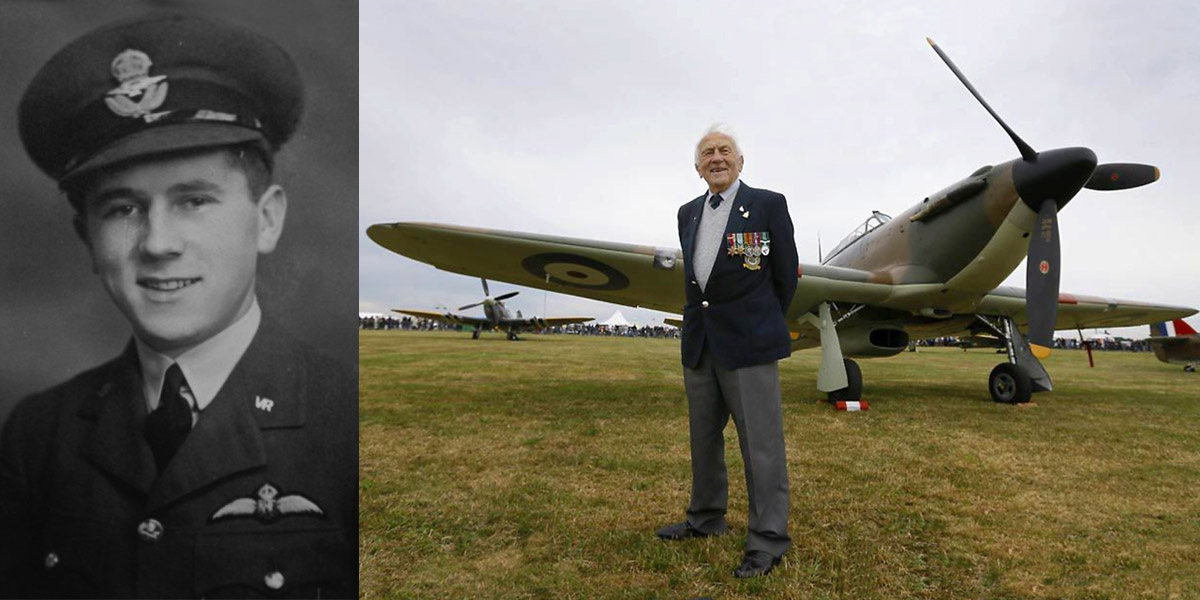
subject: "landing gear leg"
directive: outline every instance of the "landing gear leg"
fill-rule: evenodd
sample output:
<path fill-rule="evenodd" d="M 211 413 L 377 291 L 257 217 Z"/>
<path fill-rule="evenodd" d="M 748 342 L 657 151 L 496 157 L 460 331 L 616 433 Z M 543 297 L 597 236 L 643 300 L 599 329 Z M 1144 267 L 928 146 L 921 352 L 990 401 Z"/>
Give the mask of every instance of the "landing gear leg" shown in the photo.
<path fill-rule="evenodd" d="M 476 328 L 473 332 L 472 335 L 472 339 L 479 339 L 481 333 L 480 329 Z"/>
<path fill-rule="evenodd" d="M 814 317 L 810 312 L 801 317 L 817 327 L 820 332 L 822 355 L 822 362 L 819 368 L 817 384 L 818 390 L 826 393 L 830 402 L 860 400 L 862 393 L 862 377 L 860 368 L 855 361 L 845 358 L 841 351 L 840 342 L 828 303 L 821 303 L 818 308 L 818 316 Z M 844 319 L 861 309 L 861 305 L 847 312 L 839 320 Z"/>
<path fill-rule="evenodd" d="M 992 323 L 982 316 L 976 316 L 986 324 L 1005 341 L 1008 358 L 1008 362 L 997 365 L 989 376 L 989 390 L 994 401 L 1000 403 L 1019 404 L 1029 402 L 1033 393 L 1048 391 L 1052 390 L 1052 383 L 1048 374 L 1038 359 L 1033 355 L 1028 343 L 1010 317 L 1003 317 L 998 325 Z"/>

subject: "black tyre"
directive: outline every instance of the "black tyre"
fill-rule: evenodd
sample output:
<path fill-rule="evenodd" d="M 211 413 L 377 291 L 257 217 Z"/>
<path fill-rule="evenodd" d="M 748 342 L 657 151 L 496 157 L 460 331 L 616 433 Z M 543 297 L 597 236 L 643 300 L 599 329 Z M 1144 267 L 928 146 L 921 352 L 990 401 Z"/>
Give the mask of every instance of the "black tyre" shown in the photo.
<path fill-rule="evenodd" d="M 473 331 L 472 335 L 472 339 L 479 339 L 481 333 L 479 329 L 477 329 Z"/>
<path fill-rule="evenodd" d="M 989 390 L 994 401 L 998 403 L 1017 404 L 1030 402 L 1032 392 L 1032 385 L 1030 377 L 1023 368 L 1011 363 L 999 363 L 991 372 L 989 379 Z"/>
<path fill-rule="evenodd" d="M 862 378 L 861 371 L 856 362 L 850 359 L 845 358 L 843 359 L 847 377 L 848 386 L 828 393 L 828 399 L 831 402 L 844 401 L 857 401 L 861 399 L 862 393 Z"/>

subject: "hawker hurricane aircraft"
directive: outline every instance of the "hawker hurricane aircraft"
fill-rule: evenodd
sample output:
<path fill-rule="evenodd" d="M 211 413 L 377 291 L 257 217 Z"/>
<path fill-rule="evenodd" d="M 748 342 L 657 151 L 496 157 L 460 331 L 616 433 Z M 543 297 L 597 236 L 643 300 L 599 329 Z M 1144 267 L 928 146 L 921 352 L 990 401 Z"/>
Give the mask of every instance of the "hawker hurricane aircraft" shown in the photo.
<path fill-rule="evenodd" d="M 1200 335 L 1180 318 L 1173 321 L 1176 335 L 1168 336 L 1165 322 L 1150 324 L 1151 337 L 1147 340 L 1151 345 L 1157 358 L 1163 362 L 1184 365 L 1184 371 L 1195 372 L 1197 362 L 1200 362 Z"/>
<path fill-rule="evenodd" d="M 992 370 L 987 383 L 996 402 L 1026 403 L 1034 392 L 1050 391 L 1052 382 L 1039 360 L 1048 355 L 1054 330 L 1142 325 L 1196 314 L 1196 309 L 1059 293 L 1060 255 L 1057 214 L 1082 188 L 1121 191 L 1157 181 L 1157 167 L 1135 164 L 1099 164 L 1092 149 L 1077 147 L 1035 151 L 1000 118 L 936 44 L 929 42 L 942 60 L 1007 133 L 1021 153 L 1017 159 L 980 168 L 894 217 L 875 212 L 816 265 L 800 264 L 797 291 L 786 313 L 795 349 L 822 346 L 817 388 L 834 399 L 855 400 L 861 396 L 862 378 L 858 365 L 847 357 L 885 357 L 901 353 L 911 340 L 943 336 L 996 336 L 1009 358 Z M 439 224 L 395 223 L 369 226 L 368 237 L 387 249 L 445 270 L 615 303 L 677 313 L 683 311 L 685 270 L 681 250 Z M 999 286 L 1027 255 L 1026 289 Z M 741 219 L 730 217 L 726 235 L 742 233 Z"/>
<path fill-rule="evenodd" d="M 478 339 L 482 330 L 506 331 L 508 340 L 516 341 L 520 332 L 530 330 L 538 330 L 553 326 L 592 321 L 593 317 L 525 318 L 518 312 L 516 317 L 512 316 L 502 301 L 520 294 L 517 290 L 493 298 L 490 294 L 487 280 L 481 278 L 485 298 L 480 302 L 458 307 L 459 311 L 482 305 L 486 317 L 478 317 L 454 314 L 449 312 L 438 312 L 402 309 L 393 309 L 393 312 L 439 321 L 452 325 L 464 325 L 473 327 L 472 339 Z"/>

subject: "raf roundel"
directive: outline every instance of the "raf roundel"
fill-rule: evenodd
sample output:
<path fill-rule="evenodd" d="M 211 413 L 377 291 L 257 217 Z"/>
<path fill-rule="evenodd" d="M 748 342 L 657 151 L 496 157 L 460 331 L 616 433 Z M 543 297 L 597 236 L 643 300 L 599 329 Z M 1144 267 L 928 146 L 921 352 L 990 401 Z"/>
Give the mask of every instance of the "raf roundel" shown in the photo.
<path fill-rule="evenodd" d="M 584 256 L 567 253 L 543 253 L 527 257 L 522 262 L 522 268 L 537 278 L 564 286 L 601 291 L 614 291 L 626 288 L 629 284 L 628 277 L 615 268 L 600 261 Z"/>
<path fill-rule="evenodd" d="M 1042 260 L 1039 265 L 1039 271 L 1044 275 L 1049 273 L 1050 267 L 1048 261 Z"/>

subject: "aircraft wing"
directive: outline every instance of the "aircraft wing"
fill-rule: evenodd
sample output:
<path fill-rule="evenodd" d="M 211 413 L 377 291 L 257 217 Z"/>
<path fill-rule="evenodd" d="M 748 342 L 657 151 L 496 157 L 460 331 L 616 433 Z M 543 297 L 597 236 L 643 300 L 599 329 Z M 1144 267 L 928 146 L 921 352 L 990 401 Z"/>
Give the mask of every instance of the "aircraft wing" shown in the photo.
<path fill-rule="evenodd" d="M 400 309 L 393 309 L 393 312 L 404 314 L 421 318 L 430 319 L 453 325 L 464 325 L 476 327 L 489 328 L 490 324 L 488 320 L 482 317 L 475 317 L 463 315 L 459 315 L 447 312 L 440 312 Z"/>
<path fill-rule="evenodd" d="M 387 249 L 446 271 L 630 306 L 638 306 L 670 312 L 681 312 L 684 301 L 682 279 L 682 255 L 679 250 L 447 225 L 416 223 L 373 224 L 366 232 L 370 238 Z"/>
<path fill-rule="evenodd" d="M 548 327 L 578 323 L 582 323 L 595 320 L 593 317 L 555 317 L 551 318 L 532 317 L 528 318 L 515 318 L 503 319 L 499 322 L 502 328 L 512 327 L 514 326 L 526 329 L 544 329 Z"/>
<path fill-rule="evenodd" d="M 1193 308 L 1148 303 L 1094 296 L 1060 293 L 1055 330 L 1068 330 L 1090 328 L 1136 326 L 1180 318 L 1197 313 Z M 1025 307 L 1025 291 L 1019 288 L 999 287 L 987 294 L 977 311 L 984 314 L 1013 316 L 1015 321 L 1022 325 L 1026 324 Z"/>
<path fill-rule="evenodd" d="M 1151 343 L 1153 345 L 1159 345 L 1167 347 L 1172 347 L 1183 346 L 1192 343 L 1200 343 L 1200 336 L 1194 334 L 1189 335 L 1167 336 L 1161 336 L 1144 338 L 1144 341 Z"/>
<path fill-rule="evenodd" d="M 682 251 L 676 249 L 430 223 L 374 224 L 366 230 L 369 237 L 384 248 L 446 271 L 630 306 L 681 314 L 684 303 Z M 872 281 L 872 273 L 853 269 L 815 265 L 801 265 L 797 296 L 802 310 L 813 310 L 822 301 L 872 304 L 884 300 L 892 294 L 894 285 Z"/>
<path fill-rule="evenodd" d="M 684 304 L 683 260 L 681 250 L 638 245 L 430 223 L 395 223 L 371 225 L 366 232 L 373 241 L 392 251 L 447 271 L 619 304 L 680 314 Z M 1024 289 L 1003 287 L 992 290 L 967 309 L 956 310 L 951 318 L 931 318 L 915 314 L 934 297 L 940 297 L 941 283 L 896 285 L 872 272 L 832 266 L 800 264 L 797 291 L 789 312 L 794 349 L 819 346 L 818 330 L 800 316 L 815 312 L 821 301 L 845 305 L 860 304 L 887 311 L 883 319 L 905 328 L 915 337 L 963 334 L 976 322 L 973 314 L 1011 316 L 1019 325 L 1026 325 Z M 1055 329 L 1133 326 L 1195 315 L 1196 309 L 1065 293 L 1061 295 Z"/>

